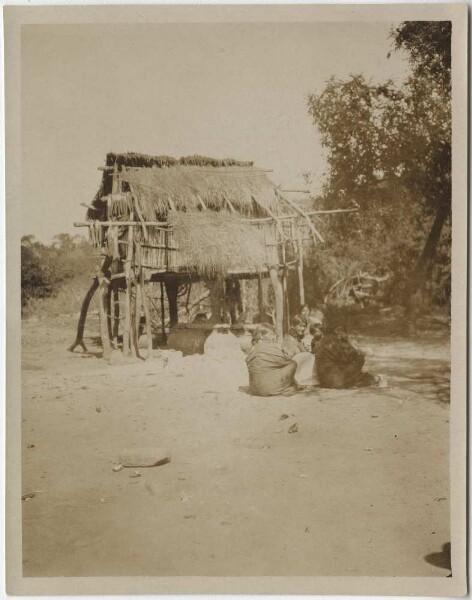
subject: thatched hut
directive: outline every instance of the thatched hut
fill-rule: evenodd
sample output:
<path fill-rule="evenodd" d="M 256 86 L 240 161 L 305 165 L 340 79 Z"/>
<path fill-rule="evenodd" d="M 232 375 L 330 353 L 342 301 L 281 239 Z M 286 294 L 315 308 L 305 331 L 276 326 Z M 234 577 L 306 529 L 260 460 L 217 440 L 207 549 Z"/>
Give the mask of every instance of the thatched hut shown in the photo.
<path fill-rule="evenodd" d="M 198 156 L 177 159 L 166 156 L 150 156 L 132 153 L 120 154 L 108 153 L 100 187 L 91 204 L 87 205 L 87 221 L 75 225 L 88 227 L 93 244 L 101 251 L 101 263 L 93 283 L 84 300 L 76 339 L 70 350 L 83 345 L 84 324 L 91 297 L 99 289 L 100 332 L 105 357 L 109 354 L 112 340 L 118 338 L 118 328 L 122 328 L 124 354 L 139 353 L 137 342 L 139 319 L 144 312 L 148 337 L 148 352 L 152 351 L 149 308 L 144 287 L 151 281 L 160 282 L 167 292 L 171 326 L 178 321 L 177 295 L 179 283 L 204 279 L 212 290 L 212 313 L 214 323 L 221 320 L 221 307 L 225 301 L 224 289 L 230 289 L 232 283 L 248 279 L 269 277 L 274 290 L 276 328 L 278 336 L 282 336 L 287 322 L 287 303 L 286 282 L 288 268 L 297 270 L 299 278 L 300 302 L 304 303 L 303 265 L 304 245 L 323 241 L 312 220 L 320 211 L 307 212 L 287 197 L 267 178 L 267 171 L 256 168 L 252 162 L 243 162 L 230 159 L 220 160 Z M 124 316 L 118 313 L 118 289 L 125 293 Z"/>

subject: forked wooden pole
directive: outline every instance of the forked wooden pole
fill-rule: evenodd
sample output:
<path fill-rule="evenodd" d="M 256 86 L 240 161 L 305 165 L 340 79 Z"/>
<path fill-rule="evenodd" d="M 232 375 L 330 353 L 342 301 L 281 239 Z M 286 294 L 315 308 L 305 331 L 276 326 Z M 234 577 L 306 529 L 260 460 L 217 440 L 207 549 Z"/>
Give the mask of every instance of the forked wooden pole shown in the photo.
<path fill-rule="evenodd" d="M 92 298 L 99 286 L 98 278 L 95 276 L 89 289 L 86 294 L 82 304 L 77 330 L 76 338 L 72 345 L 68 349 L 68 351 L 73 352 L 77 346 L 81 346 L 84 352 L 88 352 L 88 351 L 83 340 L 86 318 L 89 306 Z"/>

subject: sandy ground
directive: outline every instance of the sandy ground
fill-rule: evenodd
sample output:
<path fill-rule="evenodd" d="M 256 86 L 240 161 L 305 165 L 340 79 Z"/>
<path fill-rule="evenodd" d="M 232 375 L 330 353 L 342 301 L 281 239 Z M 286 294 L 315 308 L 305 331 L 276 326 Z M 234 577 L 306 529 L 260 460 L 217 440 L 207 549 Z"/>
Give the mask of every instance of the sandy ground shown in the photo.
<path fill-rule="evenodd" d="M 303 392 L 292 398 L 259 399 L 237 390 L 248 381 L 243 367 L 194 356 L 164 369 L 160 360 L 109 365 L 99 358 L 65 352 L 74 335 L 74 322 L 25 321 L 23 328 L 23 385 L 22 414 L 23 493 L 35 496 L 22 502 L 24 576 L 173 576 L 178 575 L 313 576 L 320 575 L 431 576 L 446 577 L 449 573 L 442 547 L 449 542 L 449 344 L 446 337 L 413 342 L 399 339 L 361 338 L 356 341 L 373 350 L 367 364 L 370 372 L 388 374 L 389 389 Z M 168 465 L 139 470 L 141 477 L 132 477 L 134 469 L 111 470 L 124 448 L 165 447 L 173 457 Z M 297 422 L 299 432 L 287 432 Z"/>

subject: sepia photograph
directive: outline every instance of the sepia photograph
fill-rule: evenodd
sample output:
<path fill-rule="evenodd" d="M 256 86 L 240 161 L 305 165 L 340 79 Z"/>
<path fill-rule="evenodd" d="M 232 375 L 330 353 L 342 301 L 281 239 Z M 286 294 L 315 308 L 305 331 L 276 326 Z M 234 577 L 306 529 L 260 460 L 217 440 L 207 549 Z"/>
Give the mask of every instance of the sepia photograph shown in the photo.
<path fill-rule="evenodd" d="M 237 588 L 238 578 L 273 582 L 271 593 L 317 593 L 316 581 L 352 581 L 343 593 L 368 593 L 361 582 L 390 580 L 411 595 L 424 582 L 431 595 L 465 595 L 465 500 L 466 152 L 466 5 L 447 4 L 421 7 L 367 7 L 168 7 L 76 7 L 10 8 L 5 11 L 7 142 L 7 249 L 9 325 L 7 347 L 8 386 L 7 526 L 13 594 L 56 580 L 88 581 L 88 592 L 101 593 L 95 578 L 147 578 L 176 581 L 176 587 L 154 588 L 155 593 L 182 593 L 182 581 L 205 578 L 219 587 L 188 586 L 186 593 L 258 592 L 257 585 Z M 140 591 L 114 583 L 115 594 Z"/>

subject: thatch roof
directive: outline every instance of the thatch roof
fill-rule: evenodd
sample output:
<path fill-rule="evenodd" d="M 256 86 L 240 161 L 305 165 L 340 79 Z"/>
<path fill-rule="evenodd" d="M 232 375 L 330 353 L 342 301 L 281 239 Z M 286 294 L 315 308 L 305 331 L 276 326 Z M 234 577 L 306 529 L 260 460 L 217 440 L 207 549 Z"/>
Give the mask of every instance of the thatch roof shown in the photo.
<path fill-rule="evenodd" d="M 209 211 L 194 213 L 171 211 L 168 218 L 173 231 L 173 239 L 179 249 L 177 261 L 183 267 L 192 266 L 202 276 L 211 278 L 231 271 L 248 272 L 263 272 L 273 261 L 272 248 L 266 246 L 265 233 L 234 215 Z"/>
<path fill-rule="evenodd" d="M 254 167 L 252 162 L 243 162 L 230 159 L 221 160 L 199 156 L 185 157 L 178 159 L 165 156 L 149 156 L 132 153 L 124 154 L 109 153 L 107 157 L 107 167 L 118 165 L 120 179 L 123 183 L 123 191 L 130 191 L 134 197 L 145 220 L 161 219 L 166 216 L 170 208 L 182 211 L 196 211 L 205 207 L 214 211 L 235 212 L 245 216 L 267 216 L 270 212 L 277 213 L 287 212 L 276 193 L 276 187 L 268 178 L 265 172 Z M 93 202 L 96 207 L 100 204 L 100 199 L 111 193 L 111 178 L 110 171 L 104 173 L 101 186 Z M 97 212 L 91 211 L 87 216 L 92 219 L 97 218 Z"/>
<path fill-rule="evenodd" d="M 249 167 L 253 167 L 253 162 L 243 161 L 239 161 L 230 158 L 224 159 L 217 159 L 196 155 L 184 157 L 177 159 L 166 155 L 152 156 L 139 153 L 130 152 L 121 154 L 113 153 L 108 153 L 106 159 L 106 166 L 111 167 L 116 163 L 118 167 L 126 166 L 129 167 L 167 167 L 179 165 L 207 166 L 218 167 L 234 166 Z"/>
<path fill-rule="evenodd" d="M 231 272 L 246 273 L 262 273 L 272 265 L 279 263 L 279 238 L 288 239 L 291 233 L 283 228 L 292 226 L 289 221 L 277 222 L 270 220 L 255 223 L 244 217 L 270 217 L 281 214 L 299 216 L 281 197 L 277 188 L 268 178 L 263 170 L 255 168 L 252 162 L 243 162 L 230 159 L 221 160 L 198 156 L 177 159 L 166 156 L 149 156 L 132 153 L 124 154 L 109 153 L 101 185 L 93 202 L 95 209 L 89 210 L 87 217 L 92 220 L 116 220 L 167 221 L 168 229 L 153 227 L 135 232 L 135 239 L 140 245 L 140 263 L 143 267 L 163 271 L 194 271 L 205 277 L 223 276 Z M 117 170 L 122 192 L 112 194 L 112 174 Z M 110 247 L 117 248 L 112 230 L 107 239 Z"/>

